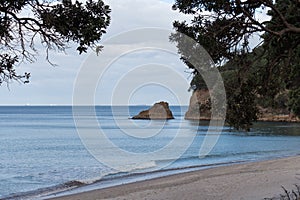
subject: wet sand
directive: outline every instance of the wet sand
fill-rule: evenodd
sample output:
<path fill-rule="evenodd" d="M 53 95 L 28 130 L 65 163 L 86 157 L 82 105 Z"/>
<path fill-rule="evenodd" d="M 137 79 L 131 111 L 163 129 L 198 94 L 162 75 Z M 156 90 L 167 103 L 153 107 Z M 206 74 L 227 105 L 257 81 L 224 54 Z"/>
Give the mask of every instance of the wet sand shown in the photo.
<path fill-rule="evenodd" d="M 289 190 L 295 189 L 295 184 L 300 185 L 300 156 L 292 157 L 266 161 L 219 167 L 180 174 L 144 181 L 98 190 L 80 193 L 74 195 L 56 198 L 58 200 L 85 200 L 108 199 L 124 200 L 125 199 L 139 199 L 150 200 L 150 199 L 189 200 L 251 200 L 277 197 L 284 192 L 282 186 Z"/>

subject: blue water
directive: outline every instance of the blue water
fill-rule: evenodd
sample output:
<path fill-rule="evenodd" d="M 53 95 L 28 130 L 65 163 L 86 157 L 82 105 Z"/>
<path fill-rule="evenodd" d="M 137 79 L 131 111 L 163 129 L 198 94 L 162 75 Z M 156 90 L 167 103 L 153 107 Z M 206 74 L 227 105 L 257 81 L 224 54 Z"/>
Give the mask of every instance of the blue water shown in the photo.
<path fill-rule="evenodd" d="M 145 106 L 115 107 L 113 114 L 111 106 L 96 106 L 96 116 L 101 128 L 113 144 L 124 151 L 135 153 L 147 153 L 162 149 L 171 142 L 179 129 L 183 132 L 182 141 L 193 135 L 194 139 L 192 143 L 179 159 L 173 162 L 173 155 L 163 155 L 148 162 L 121 166 L 123 170 L 119 171 L 99 162 L 94 156 L 89 153 L 80 139 L 75 126 L 72 111 L 72 107 L 68 106 L 57 107 L 53 106 L 49 107 L 45 106 L 35 107 L 26 106 L 22 107 L 7 107 L 1 106 L 0 112 L 0 198 L 24 199 L 41 198 L 45 196 L 74 188 L 87 190 L 87 184 L 90 189 L 167 175 L 192 170 L 239 162 L 246 162 L 300 154 L 300 123 L 257 123 L 249 133 L 233 131 L 228 127 L 224 127 L 223 131 L 212 151 L 205 158 L 199 158 L 199 150 L 208 130 L 208 122 L 199 123 L 195 121 L 184 120 L 183 117 L 187 107 L 171 106 L 175 120 L 150 122 L 143 120 L 131 120 L 128 118 L 149 107 Z M 160 133 L 148 138 L 138 138 L 124 134 L 124 127 L 130 131 L 137 131 L 141 135 L 146 131 L 157 130 L 157 127 L 162 127 Z M 112 155 L 111 159 L 122 160 L 121 155 Z M 85 129 L 96 129 L 87 123 Z M 103 152 L 109 153 L 109 149 L 103 149 Z"/>

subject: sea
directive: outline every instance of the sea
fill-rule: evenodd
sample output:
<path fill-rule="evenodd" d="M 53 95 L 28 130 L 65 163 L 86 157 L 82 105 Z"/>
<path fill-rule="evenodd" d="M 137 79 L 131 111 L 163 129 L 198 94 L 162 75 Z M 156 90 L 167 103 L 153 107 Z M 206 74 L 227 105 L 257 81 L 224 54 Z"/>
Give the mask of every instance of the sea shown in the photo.
<path fill-rule="evenodd" d="M 77 124 L 78 114 L 74 115 L 74 107 L 70 106 L 0 106 L 0 199 L 45 199 L 128 183 L 192 171 L 240 163 L 251 162 L 300 155 L 300 123 L 270 122 L 256 122 L 250 132 L 237 131 L 227 126 L 222 127 L 221 132 L 213 134 L 207 132 L 211 124 L 207 121 L 184 120 L 184 115 L 188 106 L 170 106 L 175 119 L 171 120 L 135 120 L 129 119 L 141 111 L 149 108 L 149 106 L 98 106 L 92 107 L 94 112 L 85 112 L 85 124 Z M 107 141 L 93 146 L 97 151 L 91 150 L 84 133 L 88 136 L 91 130 L 100 131 L 102 135 L 98 139 Z M 204 154 L 198 153 L 210 136 L 214 138 L 212 148 Z M 97 125 L 89 123 L 89 119 L 96 120 Z M 163 151 L 170 147 L 179 151 Z M 130 160 L 126 155 L 133 155 L 134 159 Z M 96 137 L 90 140 L 97 141 Z M 110 142 L 110 146 L 105 144 Z"/>

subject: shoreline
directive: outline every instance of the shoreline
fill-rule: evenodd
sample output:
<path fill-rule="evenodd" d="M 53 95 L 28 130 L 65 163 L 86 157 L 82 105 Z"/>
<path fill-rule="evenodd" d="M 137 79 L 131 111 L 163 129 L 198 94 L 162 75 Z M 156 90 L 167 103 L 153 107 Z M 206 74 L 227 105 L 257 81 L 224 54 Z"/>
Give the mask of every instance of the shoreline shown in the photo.
<path fill-rule="evenodd" d="M 79 200 L 110 199 L 193 199 L 197 200 L 206 199 L 229 199 L 241 199 L 245 200 L 249 199 L 260 199 L 277 197 L 284 192 L 280 186 L 284 186 L 287 190 L 291 190 L 295 189 L 295 184 L 300 184 L 300 156 L 294 156 L 292 157 L 280 158 L 271 160 L 261 161 L 217 167 L 195 171 L 147 180 L 101 189 L 64 196 L 50 199 L 57 200 L 71 200 L 75 199 Z"/>
<path fill-rule="evenodd" d="M 267 117 L 262 117 L 258 118 L 256 122 L 253 123 L 262 122 L 278 122 L 295 123 L 300 123 L 300 118 L 289 118 L 289 115 L 273 115 L 275 116 Z M 202 121 L 210 121 L 211 119 L 212 118 L 208 117 L 202 116 L 204 117 L 184 117 L 185 120 Z"/>

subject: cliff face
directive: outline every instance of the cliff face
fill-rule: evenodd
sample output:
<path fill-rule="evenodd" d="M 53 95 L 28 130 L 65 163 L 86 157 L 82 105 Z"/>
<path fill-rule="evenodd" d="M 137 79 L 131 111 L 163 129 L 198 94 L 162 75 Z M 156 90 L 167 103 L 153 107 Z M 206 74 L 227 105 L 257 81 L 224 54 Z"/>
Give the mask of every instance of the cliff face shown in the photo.
<path fill-rule="evenodd" d="M 170 119 L 174 119 L 173 115 L 171 111 L 167 102 L 158 102 L 160 103 L 155 103 L 150 109 L 142 111 L 137 115 L 133 117 L 132 118 L 132 119 L 136 119 L 159 120 Z"/>
<path fill-rule="evenodd" d="M 185 115 L 185 119 L 196 120 L 210 120 L 211 116 L 210 108 L 211 109 L 209 90 L 195 90 L 192 95 L 190 99 L 189 109 L 188 110 Z M 266 108 L 259 106 L 258 105 L 259 111 L 258 121 L 291 122 L 300 122 L 300 119 L 296 117 L 296 116 L 292 114 L 286 109 L 282 109 Z"/>
<path fill-rule="evenodd" d="M 210 108 L 211 110 L 210 102 L 210 98 L 209 91 L 207 90 L 195 90 L 192 95 L 190 99 L 189 108 L 185 115 L 185 119 L 198 120 L 209 120 L 211 116 Z"/>

